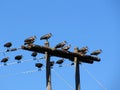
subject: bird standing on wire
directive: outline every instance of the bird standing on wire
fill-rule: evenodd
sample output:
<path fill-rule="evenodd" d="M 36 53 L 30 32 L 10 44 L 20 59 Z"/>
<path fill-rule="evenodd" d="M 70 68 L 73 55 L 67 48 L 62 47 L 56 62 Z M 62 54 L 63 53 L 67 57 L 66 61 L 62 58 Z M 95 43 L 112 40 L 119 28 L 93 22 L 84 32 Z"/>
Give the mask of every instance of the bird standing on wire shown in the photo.
<path fill-rule="evenodd" d="M 5 63 L 8 61 L 9 57 L 6 57 L 4 58 L 0 61 L 4 63 L 4 65 L 8 65 Z"/>
<path fill-rule="evenodd" d="M 7 48 L 7 51 L 9 51 L 11 46 L 12 46 L 12 43 L 10 42 L 8 42 L 4 44 L 5 45 L 3 46 Z"/>
<path fill-rule="evenodd" d="M 55 46 L 55 50 L 56 48 L 60 48 L 64 47 L 64 45 L 68 42 L 64 41 L 60 43 Z"/>
<path fill-rule="evenodd" d="M 23 56 L 21 55 L 17 55 L 16 57 L 15 55 L 15 60 L 18 60 L 18 63 L 22 63 L 21 62 L 20 60 L 21 60 Z"/>
<path fill-rule="evenodd" d="M 99 50 L 97 50 L 91 53 L 91 55 L 96 55 L 96 56 L 100 54 L 102 51 L 100 48 Z"/>
<path fill-rule="evenodd" d="M 33 56 L 33 60 L 36 60 L 37 52 L 32 52 L 31 56 Z"/>
<path fill-rule="evenodd" d="M 41 63 L 36 63 L 35 65 L 38 69 L 38 71 L 40 71 L 42 66 L 44 65 Z"/>
<path fill-rule="evenodd" d="M 24 40 L 24 45 L 33 46 L 34 41 L 35 43 L 36 37 L 37 36 L 32 36 Z"/>
<path fill-rule="evenodd" d="M 59 67 L 62 67 L 62 63 L 64 62 L 64 58 L 61 59 L 57 61 L 56 60 L 56 64 L 59 64 Z"/>
<path fill-rule="evenodd" d="M 52 62 L 51 60 L 50 65 L 52 69 L 55 62 L 53 61 Z"/>
<path fill-rule="evenodd" d="M 52 33 L 47 33 L 49 34 L 46 34 L 40 37 L 40 40 L 47 40 L 48 42 L 48 40 L 52 35 Z"/>

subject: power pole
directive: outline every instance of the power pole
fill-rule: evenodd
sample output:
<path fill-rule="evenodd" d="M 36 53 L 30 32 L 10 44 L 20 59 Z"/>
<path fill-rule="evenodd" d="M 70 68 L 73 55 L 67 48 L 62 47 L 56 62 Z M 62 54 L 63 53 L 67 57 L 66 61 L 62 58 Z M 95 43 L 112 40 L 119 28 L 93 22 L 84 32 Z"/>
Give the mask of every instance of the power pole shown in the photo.
<path fill-rule="evenodd" d="M 76 89 L 74 90 L 80 90 L 80 73 L 79 68 L 80 70 L 79 66 L 79 62 L 80 63 L 77 57 L 74 57 L 74 61 L 75 69 L 75 81 Z M 74 48 L 74 52 L 77 53 L 78 53 L 78 48 L 76 48 L 78 47 Z"/>
<path fill-rule="evenodd" d="M 48 52 L 46 50 L 45 54 L 46 60 L 46 90 L 52 90 L 51 83 L 51 74 L 50 61 L 50 56 Z M 47 40 L 45 43 L 46 48 L 47 47 L 49 47 L 49 42 Z"/>
<path fill-rule="evenodd" d="M 101 59 L 95 56 L 87 55 L 82 55 L 78 53 L 78 48 L 74 48 L 74 52 L 70 52 L 70 51 L 68 52 L 63 50 L 50 48 L 49 46 L 49 42 L 46 42 L 45 45 L 46 46 L 34 45 L 30 48 L 29 47 L 24 45 L 20 47 L 24 50 L 32 51 L 36 52 L 41 53 L 46 55 L 46 90 L 52 90 L 51 83 L 51 77 L 50 62 L 50 57 L 53 56 L 59 57 L 61 58 L 65 58 L 75 63 L 75 83 L 76 89 L 74 90 L 80 90 L 80 77 L 79 64 L 82 63 L 86 63 L 93 64 L 94 61 L 98 61 L 99 62 L 100 60 Z"/>

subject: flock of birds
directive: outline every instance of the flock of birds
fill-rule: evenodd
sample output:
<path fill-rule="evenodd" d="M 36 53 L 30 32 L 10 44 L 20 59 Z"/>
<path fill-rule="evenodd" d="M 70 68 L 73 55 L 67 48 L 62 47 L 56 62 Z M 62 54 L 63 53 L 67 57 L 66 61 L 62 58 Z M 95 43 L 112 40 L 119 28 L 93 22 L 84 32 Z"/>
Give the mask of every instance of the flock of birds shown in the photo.
<path fill-rule="evenodd" d="M 69 52 L 68 50 L 70 49 L 71 45 L 70 44 L 66 46 L 67 42 L 68 41 L 65 41 L 61 42 L 57 44 L 56 45 L 54 48 L 55 49 L 61 49 L 61 50 Z M 24 45 L 28 45 L 26 46 L 30 47 L 34 46 L 34 43 L 36 39 L 36 36 L 32 36 L 24 40 Z M 13 51 L 15 51 L 19 49 L 17 48 L 11 48 L 12 44 L 11 42 L 8 42 L 4 44 L 4 48 L 5 46 L 7 48 L 6 52 Z M 86 46 L 81 48 L 78 50 L 78 52 L 79 54 L 84 55 L 88 52 L 88 47 Z M 52 35 L 53 34 L 50 33 L 46 34 L 40 37 L 40 40 L 44 40 L 48 41 L 48 39 L 50 39 Z M 95 56 L 99 55 L 102 51 L 101 49 L 94 51 L 91 53 L 89 54 L 91 55 L 95 55 Z M 20 63 L 23 56 L 21 55 L 17 55 L 16 57 L 15 55 L 15 60 L 19 61 L 17 62 Z M 5 64 L 3 65 L 8 65 L 6 64 L 9 59 L 9 57 L 6 57 L 2 59 L 1 62 Z M 61 59 L 57 61 L 56 62 L 57 65 L 58 63 L 61 68 L 63 61 L 64 63 L 64 58 Z M 36 56 L 39 54 L 36 52 L 32 52 L 31 56 L 32 56 L 34 60 L 36 60 Z M 37 63 L 34 65 L 38 68 L 40 68 L 44 65 L 41 63 Z M 53 61 L 51 61 L 50 64 L 51 68 L 52 68 L 55 62 Z"/>

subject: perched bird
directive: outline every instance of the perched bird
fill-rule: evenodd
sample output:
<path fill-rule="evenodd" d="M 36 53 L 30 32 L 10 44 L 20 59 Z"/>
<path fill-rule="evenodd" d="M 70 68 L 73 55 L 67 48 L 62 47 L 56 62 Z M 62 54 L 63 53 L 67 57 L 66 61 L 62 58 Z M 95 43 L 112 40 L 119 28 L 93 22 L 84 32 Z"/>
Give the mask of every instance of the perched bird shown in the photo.
<path fill-rule="evenodd" d="M 86 54 L 88 51 L 88 47 L 86 46 L 87 47 L 83 47 L 78 50 L 79 54 Z"/>
<path fill-rule="evenodd" d="M 6 57 L 4 58 L 0 61 L 4 63 L 4 65 L 8 65 L 5 63 L 8 61 L 9 57 Z"/>
<path fill-rule="evenodd" d="M 15 60 L 18 60 L 18 63 L 22 63 L 21 62 L 20 60 L 21 60 L 23 56 L 21 55 L 17 55 L 16 57 L 15 55 Z"/>
<path fill-rule="evenodd" d="M 41 67 L 44 65 L 41 63 L 36 63 L 35 66 L 39 69 L 37 70 L 41 70 Z"/>
<path fill-rule="evenodd" d="M 60 43 L 55 46 L 55 48 L 61 48 L 68 42 L 64 41 Z"/>
<path fill-rule="evenodd" d="M 67 51 L 70 49 L 71 45 L 70 44 L 67 46 L 65 46 L 61 49 Z"/>
<path fill-rule="evenodd" d="M 64 58 L 61 59 L 57 61 L 56 60 L 56 64 L 59 64 L 59 67 L 62 67 L 62 63 L 64 62 Z"/>
<path fill-rule="evenodd" d="M 97 50 L 91 53 L 91 55 L 96 55 L 96 56 L 100 54 L 102 51 L 100 48 L 99 50 Z"/>
<path fill-rule="evenodd" d="M 24 40 L 24 45 L 33 45 L 34 41 L 35 43 L 36 37 L 37 36 L 32 36 Z"/>
<path fill-rule="evenodd" d="M 33 56 L 33 60 L 36 60 L 37 52 L 34 52 L 30 55 Z"/>
<path fill-rule="evenodd" d="M 51 61 L 50 64 L 51 68 L 53 68 L 54 62 L 55 61 Z"/>
<path fill-rule="evenodd" d="M 47 33 L 49 34 L 46 34 L 40 37 L 40 40 L 47 40 L 48 42 L 48 40 L 52 35 L 52 33 Z"/>
<path fill-rule="evenodd" d="M 12 46 L 12 43 L 10 42 L 8 42 L 4 44 L 5 45 L 3 46 L 7 48 L 7 51 L 9 51 L 11 46 Z"/>
<path fill-rule="evenodd" d="M 74 61 L 73 63 L 72 61 L 71 66 L 74 65 Z"/>

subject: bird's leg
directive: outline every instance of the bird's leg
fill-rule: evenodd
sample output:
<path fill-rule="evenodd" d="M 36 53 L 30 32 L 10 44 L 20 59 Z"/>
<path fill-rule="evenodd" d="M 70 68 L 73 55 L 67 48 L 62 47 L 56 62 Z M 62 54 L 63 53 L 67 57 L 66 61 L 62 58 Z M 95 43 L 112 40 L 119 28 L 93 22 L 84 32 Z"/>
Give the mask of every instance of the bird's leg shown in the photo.
<path fill-rule="evenodd" d="M 41 71 L 41 68 L 38 68 L 38 71 Z"/>
<path fill-rule="evenodd" d="M 6 66 L 7 64 L 5 61 L 4 65 Z"/>
<path fill-rule="evenodd" d="M 62 67 L 62 64 L 60 64 L 59 67 Z"/>
<path fill-rule="evenodd" d="M 21 61 L 16 62 L 19 63 L 21 63 Z"/>
<path fill-rule="evenodd" d="M 36 60 L 36 57 L 33 57 L 33 60 Z"/>
<path fill-rule="evenodd" d="M 51 66 L 51 69 L 53 69 L 53 66 Z"/>
<path fill-rule="evenodd" d="M 10 47 L 8 47 L 6 51 L 7 52 L 11 51 L 10 50 Z"/>

